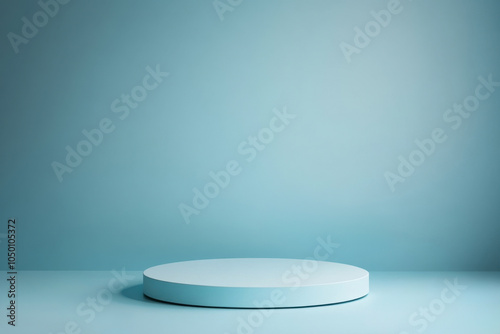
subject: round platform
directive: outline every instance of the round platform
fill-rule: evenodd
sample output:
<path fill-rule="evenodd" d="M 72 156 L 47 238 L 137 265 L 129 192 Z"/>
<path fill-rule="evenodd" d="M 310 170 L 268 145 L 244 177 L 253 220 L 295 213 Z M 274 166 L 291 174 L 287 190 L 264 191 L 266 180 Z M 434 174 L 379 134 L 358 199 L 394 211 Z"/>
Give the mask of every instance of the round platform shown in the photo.
<path fill-rule="evenodd" d="M 338 303 L 356 299 L 367 295 L 369 291 L 369 273 L 365 270 L 354 266 L 323 261 L 262 258 L 229 258 L 176 262 L 152 267 L 144 271 L 143 280 L 143 291 L 146 296 L 162 301 L 180 304 L 199 306 L 240 308 L 270 308 L 311 306 Z"/>

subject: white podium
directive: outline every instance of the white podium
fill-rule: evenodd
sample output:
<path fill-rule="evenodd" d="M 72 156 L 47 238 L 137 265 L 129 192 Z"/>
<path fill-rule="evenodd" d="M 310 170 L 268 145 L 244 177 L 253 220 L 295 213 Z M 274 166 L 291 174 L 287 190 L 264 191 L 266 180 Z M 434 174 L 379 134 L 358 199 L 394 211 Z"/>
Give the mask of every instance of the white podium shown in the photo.
<path fill-rule="evenodd" d="M 314 306 L 344 302 L 360 298 L 369 293 L 369 274 L 366 270 L 350 265 L 323 261 L 269 258 L 229 258 L 177 262 L 151 267 L 143 272 L 143 291 L 146 296 L 157 300 L 179 304 L 199 306 L 239 308 L 272 308 Z"/>

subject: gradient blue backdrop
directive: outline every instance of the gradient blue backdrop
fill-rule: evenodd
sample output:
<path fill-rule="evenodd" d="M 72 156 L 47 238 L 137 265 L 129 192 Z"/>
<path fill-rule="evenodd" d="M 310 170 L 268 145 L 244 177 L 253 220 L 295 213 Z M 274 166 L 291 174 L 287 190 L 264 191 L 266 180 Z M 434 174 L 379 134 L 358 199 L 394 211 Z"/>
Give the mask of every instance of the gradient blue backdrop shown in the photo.
<path fill-rule="evenodd" d="M 311 257 L 317 238 L 329 236 L 340 245 L 333 260 L 361 266 L 369 270 L 500 270 L 500 176 L 498 172 L 500 133 L 500 88 L 455 132 L 441 119 L 445 110 L 474 92 L 479 74 L 500 81 L 500 6 L 498 1 L 401 1 L 403 10 L 348 64 L 339 46 L 342 41 L 353 44 L 354 28 L 371 21 L 370 11 L 385 9 L 388 1 L 244 1 L 220 20 L 211 1 L 113 1 L 73 1 L 60 7 L 58 12 L 16 55 L 7 37 L 8 32 L 21 33 L 23 15 L 29 18 L 41 9 L 35 1 L 3 1 L 0 6 L 1 59 L 0 208 L 3 234 L 8 218 L 15 217 L 18 224 L 18 269 L 97 270 L 124 267 L 132 271 L 175 260 L 221 257 Z M 449 139 L 392 193 L 384 178 L 385 171 L 395 171 L 399 155 L 408 156 L 415 147 L 413 140 L 427 138 L 436 126 L 445 129 Z M 178 209 L 180 203 L 191 204 L 193 191 L 210 181 L 209 172 L 223 169 L 229 160 L 239 161 L 243 171 L 187 226 Z M 74 146 L 84 138 L 80 131 L 94 129 L 102 118 L 110 118 L 116 127 L 72 173 L 59 182 L 50 164 L 54 161 L 64 162 L 66 145 Z M 250 164 L 236 151 L 240 143 L 269 125 L 273 108 L 284 108 L 297 117 Z M 123 122 L 110 109 L 111 102 L 141 83 L 147 65 L 171 73 Z M 5 237 L 0 245 L 5 250 Z"/>

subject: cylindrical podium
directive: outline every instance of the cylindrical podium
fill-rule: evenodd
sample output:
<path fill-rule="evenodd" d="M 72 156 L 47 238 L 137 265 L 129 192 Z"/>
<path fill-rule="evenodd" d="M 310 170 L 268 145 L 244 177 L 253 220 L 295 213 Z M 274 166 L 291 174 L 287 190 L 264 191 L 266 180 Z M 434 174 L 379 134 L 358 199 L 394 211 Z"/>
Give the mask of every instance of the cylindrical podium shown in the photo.
<path fill-rule="evenodd" d="M 144 271 L 143 284 L 143 291 L 146 296 L 158 300 L 172 303 L 197 306 L 240 308 L 273 308 L 315 306 L 344 302 L 360 298 L 369 293 L 369 274 L 366 270 L 350 265 L 323 261 L 267 258 L 228 258 L 226 259 L 213 259 L 176 262 L 152 267 Z"/>

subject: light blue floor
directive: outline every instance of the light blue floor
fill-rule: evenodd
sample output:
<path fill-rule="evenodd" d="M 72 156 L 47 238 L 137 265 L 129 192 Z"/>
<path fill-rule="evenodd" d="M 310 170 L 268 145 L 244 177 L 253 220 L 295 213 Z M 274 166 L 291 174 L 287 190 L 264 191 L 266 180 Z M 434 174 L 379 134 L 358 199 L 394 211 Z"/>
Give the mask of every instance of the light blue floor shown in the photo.
<path fill-rule="evenodd" d="M 463 333 L 500 334 L 500 272 L 370 272 L 370 294 L 362 299 L 341 304 L 316 307 L 267 310 L 237 309 L 226 309 L 191 307 L 156 302 L 142 296 L 142 272 L 125 272 L 125 278 L 121 276 L 125 289 L 112 272 L 20 272 L 18 276 L 17 327 L 7 326 L 6 309 L 7 280 L 2 278 L 0 285 L 1 305 L 1 333 L 183 333 L 223 334 L 246 333 L 316 333 L 364 333 L 398 334 L 409 333 Z M 94 309 L 88 305 L 95 299 Z M 455 283 L 455 288 L 448 288 Z"/>

